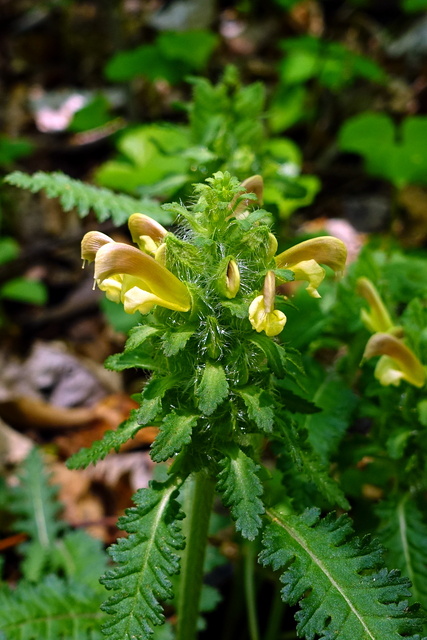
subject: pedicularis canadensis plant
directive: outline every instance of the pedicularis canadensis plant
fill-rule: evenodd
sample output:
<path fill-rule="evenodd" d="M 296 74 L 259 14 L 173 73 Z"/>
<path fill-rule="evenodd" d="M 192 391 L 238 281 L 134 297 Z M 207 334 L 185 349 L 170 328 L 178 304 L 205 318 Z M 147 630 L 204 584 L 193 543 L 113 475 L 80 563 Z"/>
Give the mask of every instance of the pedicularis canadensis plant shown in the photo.
<path fill-rule="evenodd" d="M 320 517 L 318 506 L 349 506 L 339 487 L 296 426 L 291 412 L 309 413 L 313 407 L 294 391 L 305 379 L 298 353 L 286 344 L 286 297 L 279 291 L 292 280 L 306 281 L 307 294 L 316 298 L 327 265 L 338 275 L 345 268 L 346 246 L 334 237 L 311 238 L 277 255 L 278 243 L 270 228 L 270 216 L 262 207 L 262 179 L 256 175 L 241 184 L 227 173 L 218 173 L 195 188 L 196 200 L 189 209 L 175 203 L 164 208 L 178 216 L 178 233 L 172 234 L 144 214 L 134 213 L 128 221 L 134 246 L 117 242 L 97 231 L 86 233 L 82 243 L 82 259 L 95 262 L 95 284 L 129 313 L 141 312 L 141 324 L 131 331 L 124 353 L 110 357 L 107 366 L 119 370 L 136 366 L 153 372 L 140 395 L 140 406 L 118 429 L 71 458 L 69 465 L 74 468 L 96 462 L 147 425 L 160 427 L 150 453 L 155 463 L 170 461 L 166 478 L 136 492 L 133 506 L 118 523 L 128 534 L 110 549 L 115 564 L 101 579 L 112 594 L 102 607 L 108 614 L 102 632 L 112 640 L 146 639 L 164 622 L 163 604 L 175 596 L 177 640 L 193 640 L 196 635 L 209 521 L 216 489 L 248 548 L 263 530 L 260 563 L 282 571 L 282 600 L 294 604 L 302 600 L 297 629 L 300 636 L 347 640 L 416 638 L 421 624 L 416 610 L 407 606 L 409 581 L 383 567 L 379 545 L 354 538 L 347 515 Z M 301 515 L 297 511 L 297 498 L 303 478 L 319 501 Z M 274 459 L 287 481 L 277 483 Z M 253 621 L 249 623 L 251 639 L 258 637 Z M 285 380 L 297 382 L 291 391 Z"/>

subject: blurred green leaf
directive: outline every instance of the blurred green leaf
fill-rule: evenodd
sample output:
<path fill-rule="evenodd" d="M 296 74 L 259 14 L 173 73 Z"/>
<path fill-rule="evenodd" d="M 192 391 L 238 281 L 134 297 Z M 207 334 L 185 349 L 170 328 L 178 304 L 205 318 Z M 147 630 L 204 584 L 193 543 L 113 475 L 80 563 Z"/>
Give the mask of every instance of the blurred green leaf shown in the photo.
<path fill-rule="evenodd" d="M 339 132 L 339 146 L 341 150 L 360 154 L 364 157 L 366 169 L 370 174 L 390 180 L 394 184 L 399 187 L 412 183 L 427 184 L 427 156 L 425 152 L 427 144 L 427 117 L 418 116 L 406 118 L 398 130 L 392 120 L 384 114 L 366 112 L 358 115 L 346 121 Z"/>
<path fill-rule="evenodd" d="M 69 126 L 69 130 L 73 132 L 81 132 L 96 128 L 105 124 L 111 120 L 109 112 L 109 103 L 105 96 L 98 94 L 94 99 L 74 114 L 73 118 Z"/>
<path fill-rule="evenodd" d="M 0 298 L 5 298 L 28 304 L 41 305 L 46 304 L 48 298 L 46 286 L 41 282 L 20 277 L 9 280 L 0 287 Z"/>
<path fill-rule="evenodd" d="M 218 42 L 218 36 L 208 31 L 196 30 L 182 32 L 164 32 L 160 34 L 154 44 L 142 45 L 132 50 L 120 52 L 114 55 L 107 64 L 105 70 L 106 77 L 112 81 L 125 82 L 139 76 L 144 76 L 150 80 L 165 79 L 173 85 L 183 80 L 185 76 L 194 71 L 202 71 Z"/>
<path fill-rule="evenodd" d="M 285 55 L 279 66 L 281 80 L 286 85 L 290 85 L 303 83 L 314 78 L 322 85 L 334 90 L 338 89 L 352 82 L 359 77 L 375 82 L 383 82 L 387 76 L 382 69 L 372 60 L 351 51 L 338 42 L 330 42 L 309 36 L 303 36 L 298 38 L 291 38 L 284 40 L 280 43 Z"/>
<path fill-rule="evenodd" d="M 422 11 L 427 9 L 427 0 L 402 0 L 402 9 L 407 12 L 413 12 Z"/>
<path fill-rule="evenodd" d="M 23 138 L 11 138 L 5 135 L 0 135 L 0 166 L 7 167 L 7 168 L 16 160 L 31 153 L 34 147 L 33 144 Z"/>
<path fill-rule="evenodd" d="M 4 237 L 0 239 L 0 265 L 11 261 L 15 259 L 19 254 L 19 246 L 17 242 L 11 237 Z"/>

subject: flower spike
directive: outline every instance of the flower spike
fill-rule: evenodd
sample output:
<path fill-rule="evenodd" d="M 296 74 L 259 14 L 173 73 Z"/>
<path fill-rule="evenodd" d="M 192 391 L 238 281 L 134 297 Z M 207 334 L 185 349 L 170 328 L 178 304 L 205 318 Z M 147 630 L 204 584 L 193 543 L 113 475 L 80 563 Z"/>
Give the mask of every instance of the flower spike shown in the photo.
<path fill-rule="evenodd" d="M 398 386 L 402 379 L 419 388 L 425 384 L 426 376 L 426 370 L 422 364 L 411 350 L 400 340 L 394 336 L 388 333 L 375 333 L 369 340 L 366 346 L 363 358 L 365 360 L 375 356 L 382 356 L 378 362 L 375 371 L 375 376 L 383 386 L 393 385 Z"/>
<path fill-rule="evenodd" d="M 308 280 L 307 292 L 313 297 L 320 297 L 317 288 L 324 278 L 326 272 L 319 266 L 322 264 L 331 267 L 337 275 L 341 275 L 344 269 L 347 256 L 347 250 L 345 244 L 337 238 L 329 236 L 323 236 L 304 241 L 284 251 L 275 258 L 277 267 L 289 269 L 295 273 L 295 280 Z"/>

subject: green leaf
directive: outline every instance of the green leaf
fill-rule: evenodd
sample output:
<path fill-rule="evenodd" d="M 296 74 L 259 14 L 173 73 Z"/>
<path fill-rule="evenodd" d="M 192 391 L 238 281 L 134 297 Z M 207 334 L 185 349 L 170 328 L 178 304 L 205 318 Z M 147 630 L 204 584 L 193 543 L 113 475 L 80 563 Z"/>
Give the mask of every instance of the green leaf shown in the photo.
<path fill-rule="evenodd" d="M 73 132 L 82 132 L 99 127 L 104 125 L 112 119 L 109 112 L 110 108 L 109 102 L 103 94 L 98 94 L 88 103 L 75 113 L 68 127 L 69 130 Z"/>
<path fill-rule="evenodd" d="M 273 430 L 274 418 L 274 402 L 267 392 L 254 386 L 251 386 L 237 391 L 244 401 L 247 408 L 249 418 L 255 422 L 259 429 L 265 433 L 269 433 Z"/>
<path fill-rule="evenodd" d="M 0 166 L 5 167 L 9 167 L 13 162 L 21 157 L 28 155 L 32 152 L 34 147 L 32 143 L 23 138 L 14 138 L 4 135 L 0 135 Z"/>
<path fill-rule="evenodd" d="M 116 371 L 121 371 L 133 368 L 139 368 L 147 370 L 155 370 L 159 368 L 158 364 L 146 354 L 142 353 L 141 354 L 136 351 L 126 352 L 110 355 L 103 365 L 108 369 Z"/>
<path fill-rule="evenodd" d="M 0 238 L 0 265 L 6 264 L 6 263 L 11 261 L 18 257 L 20 250 L 19 245 L 13 238 L 9 237 Z"/>
<path fill-rule="evenodd" d="M 154 626 L 163 624 L 164 620 L 163 610 L 160 602 L 174 597 L 170 577 L 178 573 L 180 568 L 180 558 L 178 552 L 184 547 L 184 539 L 181 533 L 180 521 L 183 515 L 176 500 L 177 486 L 172 480 L 164 485 L 152 482 L 149 488 L 139 490 L 134 497 L 135 507 L 127 510 L 126 516 L 119 519 L 119 527 L 129 533 L 128 538 L 120 538 L 117 543 L 110 548 L 110 554 L 116 565 L 113 569 L 109 570 L 101 580 L 106 587 L 115 591 L 101 608 L 112 616 L 103 626 L 103 632 L 112 640 L 122 640 L 126 638 L 137 638 L 141 640 L 147 640 L 151 637 Z"/>
<path fill-rule="evenodd" d="M 188 341 L 196 331 L 193 328 L 192 330 L 185 330 L 173 331 L 171 330 L 164 333 L 162 337 L 163 347 L 163 351 L 166 356 L 169 357 L 176 355 L 177 353 L 185 347 Z"/>
<path fill-rule="evenodd" d="M 311 399 L 322 411 L 313 413 L 305 418 L 304 425 L 308 432 L 308 439 L 313 449 L 322 461 L 326 463 L 337 449 L 339 444 L 350 424 L 352 416 L 358 401 L 354 393 L 335 375 L 324 379 Z"/>
<path fill-rule="evenodd" d="M 25 460 L 19 473 L 20 484 L 12 490 L 13 499 L 9 508 L 16 516 L 12 526 L 13 530 L 23 533 L 27 533 L 31 539 L 37 541 L 42 548 L 50 549 L 53 545 L 64 524 L 58 522 L 57 516 L 62 506 L 57 500 L 57 488 L 51 486 L 49 482 L 49 475 L 46 473 L 42 457 L 38 450 L 34 447 Z"/>
<path fill-rule="evenodd" d="M 18 277 L 7 281 L 5 284 L 0 287 L 0 298 L 6 298 L 24 303 L 38 305 L 42 305 L 46 304 L 48 297 L 47 288 L 42 282 L 22 277 Z"/>
<path fill-rule="evenodd" d="M 427 610 L 427 526 L 422 512 L 414 501 L 407 495 L 389 498 L 378 505 L 376 511 L 381 519 L 378 534 L 387 551 L 386 560 L 388 566 L 399 569 L 412 583 L 412 592 L 414 600 L 421 603 Z"/>
<path fill-rule="evenodd" d="M 128 351 L 135 349 L 139 347 L 150 337 L 159 333 L 159 328 L 146 325 L 140 325 L 133 327 L 130 331 L 129 336 L 126 342 L 125 350 Z"/>
<path fill-rule="evenodd" d="M 21 583 L 14 590 L 2 589 L 0 593 L 0 636 L 9 640 L 76 640 L 101 640 L 102 636 L 99 629 L 101 620 L 106 618 L 99 610 L 102 599 L 102 592 L 99 588 L 93 589 L 81 582 L 64 580 L 52 575 L 36 585 Z"/>
<path fill-rule="evenodd" d="M 409 582 L 395 571 L 389 572 L 383 567 L 382 551 L 378 544 L 365 539 L 361 541 L 354 537 L 349 518 L 344 515 L 337 519 L 333 513 L 320 520 L 320 510 L 312 508 L 300 516 L 282 515 L 274 510 L 269 513 L 272 523 L 267 527 L 263 539 L 264 549 L 260 555 L 261 564 L 272 566 L 274 570 L 282 570 L 281 581 L 284 586 L 281 592 L 283 600 L 292 605 L 302 603 L 296 615 L 298 635 L 311 640 L 318 638 L 348 640 L 385 640 L 401 640 L 410 636 L 415 640 L 414 634 L 421 631 L 422 618 L 413 610 L 407 607 L 406 599 L 410 596 Z"/>
<path fill-rule="evenodd" d="M 328 469 L 308 446 L 303 440 L 301 435 L 290 421 L 286 423 L 281 419 L 277 417 L 276 422 L 277 428 L 274 433 L 274 437 L 278 439 L 278 443 L 279 453 L 286 459 L 290 460 L 296 471 L 302 473 L 305 480 L 313 484 L 316 488 L 326 499 L 330 505 L 337 505 L 346 510 L 350 506 L 343 492 L 337 483 L 329 476 Z"/>
<path fill-rule="evenodd" d="M 181 450 L 184 446 L 190 442 L 192 429 L 197 425 L 198 416 L 186 414 L 177 414 L 173 412 L 165 417 L 160 427 L 160 431 L 155 440 L 151 448 L 151 458 L 156 462 L 160 462 L 165 461 Z"/>
<path fill-rule="evenodd" d="M 5 177 L 5 182 L 21 188 L 29 190 L 35 193 L 43 190 L 48 198 L 59 198 L 63 211 L 69 211 L 75 207 L 81 217 L 86 216 L 92 209 L 101 223 L 111 217 L 116 225 L 120 225 L 126 222 L 133 212 L 142 211 L 162 224 L 167 225 L 173 220 L 161 207 L 158 203 L 150 200 L 133 198 L 123 194 L 116 194 L 112 191 L 95 187 L 73 179 L 59 172 L 50 173 L 40 172 L 30 175 L 19 171 L 15 171 Z"/>
<path fill-rule="evenodd" d="M 241 532 L 242 536 L 250 540 L 255 539 L 262 524 L 260 515 L 264 513 L 264 506 L 260 497 L 263 492 L 263 488 L 256 472 L 261 468 L 237 446 L 227 447 L 226 455 L 220 462 L 221 470 L 218 476 L 217 490 L 221 493 L 224 505 L 230 508 L 232 516 L 236 523 L 236 529 Z"/>
<path fill-rule="evenodd" d="M 55 572 L 63 574 L 68 578 L 98 589 L 99 577 L 107 568 L 108 557 L 104 550 L 103 543 L 99 540 L 92 537 L 83 530 L 68 531 L 64 536 L 57 541 L 51 553 L 50 563 L 52 568 Z"/>
<path fill-rule="evenodd" d="M 93 464 L 106 457 L 110 451 L 119 449 L 119 447 L 135 436 L 141 427 L 137 419 L 137 411 L 133 409 L 129 418 L 120 424 L 116 430 L 106 431 L 102 440 L 94 441 L 89 448 L 84 448 L 73 455 L 67 460 L 67 467 L 71 469 L 77 469 Z"/>
<path fill-rule="evenodd" d="M 364 157 L 367 171 L 372 174 L 389 180 L 399 188 L 410 183 L 419 184 L 427 184 L 427 160 L 423 152 L 427 143 L 427 117 L 423 116 L 406 117 L 398 131 L 390 118 L 384 114 L 366 112 L 354 117 L 345 122 L 341 129 L 339 136 L 339 145 L 342 150 L 358 153 Z"/>
<path fill-rule="evenodd" d="M 409 12 L 413 12 L 422 11 L 426 9 L 427 9 L 427 0 L 402 0 L 402 7 L 404 11 Z"/>
<path fill-rule="evenodd" d="M 211 31 L 203 30 L 189 30 L 181 32 L 177 31 L 163 32 L 158 37 L 156 43 L 161 53 L 167 58 L 172 61 L 177 60 L 186 63 L 193 71 L 199 71 L 203 69 L 219 40 L 218 36 Z"/>
<path fill-rule="evenodd" d="M 282 347 L 267 336 L 255 333 L 251 335 L 250 341 L 260 348 L 266 356 L 268 363 L 276 376 L 279 378 L 283 378 L 285 374 L 284 362 L 286 355 L 284 348 Z"/>
<path fill-rule="evenodd" d="M 207 416 L 211 415 L 219 405 L 228 395 L 228 385 L 225 372 L 222 366 L 217 364 L 207 363 L 203 372 L 201 381 L 196 391 L 196 395 L 198 399 L 198 408 Z"/>
<path fill-rule="evenodd" d="M 167 391 L 175 386 L 179 384 L 179 377 L 171 375 L 169 376 L 153 377 L 147 382 L 141 395 L 141 406 L 137 411 L 137 415 L 139 424 L 144 425 L 155 419 L 157 415 L 162 410 L 162 405 L 161 401 Z"/>

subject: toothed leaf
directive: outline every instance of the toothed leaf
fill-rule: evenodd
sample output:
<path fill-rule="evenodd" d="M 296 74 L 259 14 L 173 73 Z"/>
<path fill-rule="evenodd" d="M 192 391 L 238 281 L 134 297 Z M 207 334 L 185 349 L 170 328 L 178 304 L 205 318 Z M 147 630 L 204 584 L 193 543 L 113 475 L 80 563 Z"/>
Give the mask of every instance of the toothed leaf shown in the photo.
<path fill-rule="evenodd" d="M 113 569 L 109 570 L 101 580 L 104 585 L 115 592 L 101 608 L 111 616 L 103 626 L 103 632 L 111 640 L 149 639 L 152 635 L 154 626 L 161 625 L 165 622 L 161 601 L 174 597 L 170 577 L 179 572 L 180 558 L 177 552 L 183 548 L 184 542 L 179 521 L 183 515 L 176 500 L 177 486 L 171 481 L 165 484 L 152 482 L 149 488 L 139 490 L 134 497 L 135 507 L 128 509 L 125 517 L 120 518 L 119 527 L 128 532 L 129 536 L 118 540 L 109 550 L 110 554 L 116 565 Z"/>
<path fill-rule="evenodd" d="M 204 370 L 200 384 L 196 392 L 198 399 L 198 407 L 204 414 L 208 416 L 212 414 L 220 403 L 224 400 L 228 393 L 228 385 L 224 369 L 221 365 L 215 365 L 207 362 Z"/>
<path fill-rule="evenodd" d="M 241 532 L 242 536 L 250 540 L 255 539 L 262 524 L 260 515 L 264 513 L 264 506 L 260 497 L 264 491 L 257 474 L 260 467 L 238 447 L 229 447 L 226 455 L 221 462 L 221 470 L 218 476 L 217 490 L 221 493 L 224 505 L 230 508 L 232 516 L 236 523 L 236 529 Z"/>
<path fill-rule="evenodd" d="M 181 415 L 171 412 L 163 421 L 160 427 L 160 431 L 153 444 L 151 450 L 151 458 L 156 462 L 164 461 L 180 451 L 184 445 L 189 443 L 191 439 L 191 434 L 192 430 L 197 423 L 198 416 L 185 414 Z"/>
<path fill-rule="evenodd" d="M 91 464 L 96 464 L 99 460 L 103 459 L 113 450 L 117 450 L 130 439 L 134 437 L 137 432 L 141 427 L 137 419 L 137 410 L 132 410 L 129 418 L 120 424 L 116 430 L 106 431 L 102 440 L 95 441 L 89 448 L 84 448 L 79 451 L 70 457 L 67 462 L 67 467 L 71 469 L 76 469 L 89 466 Z"/>
<path fill-rule="evenodd" d="M 300 603 L 300 610 L 295 614 L 298 635 L 310 640 L 315 638 L 349 640 L 400 640 L 410 637 L 414 640 L 420 636 L 411 635 L 421 631 L 422 617 L 418 615 L 415 609 L 408 608 L 406 599 L 410 596 L 410 582 L 394 571 L 388 572 L 383 566 L 383 554 L 378 542 L 357 539 L 353 534 L 350 519 L 344 515 L 337 519 L 333 513 L 321 520 L 319 510 L 312 508 L 300 516 L 284 515 L 273 511 L 269 514 L 273 522 L 267 528 L 263 537 L 264 549 L 260 555 L 261 563 L 283 571 L 280 579 L 284 586 L 281 592 L 283 600 L 292 605 Z"/>
<path fill-rule="evenodd" d="M 427 526 L 422 514 L 416 503 L 407 496 L 401 496 L 399 500 L 392 498 L 381 503 L 377 508 L 377 512 L 381 519 L 380 527 L 378 533 L 381 541 L 387 549 L 386 561 L 388 566 L 399 569 L 412 583 L 412 593 L 415 601 L 420 602 L 427 610 Z"/>
<path fill-rule="evenodd" d="M 253 386 L 238 391 L 246 406 L 249 418 L 255 422 L 259 429 L 265 433 L 269 433 L 272 431 L 274 422 L 274 406 L 273 401 L 266 391 Z"/>
<path fill-rule="evenodd" d="M 80 582 L 64 580 L 51 575 L 36 585 L 21 583 L 14 591 L 3 588 L 0 592 L 0 637 L 10 640 L 76 640 L 101 640 L 100 622 L 105 617 L 99 609 L 102 599 L 102 590 L 91 588 L 86 584 Z"/>

